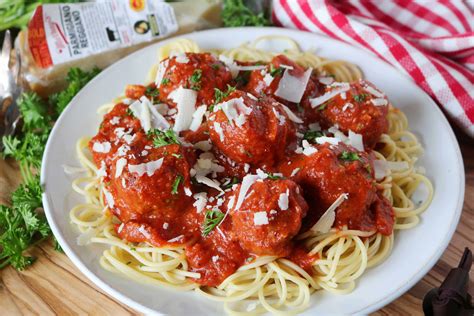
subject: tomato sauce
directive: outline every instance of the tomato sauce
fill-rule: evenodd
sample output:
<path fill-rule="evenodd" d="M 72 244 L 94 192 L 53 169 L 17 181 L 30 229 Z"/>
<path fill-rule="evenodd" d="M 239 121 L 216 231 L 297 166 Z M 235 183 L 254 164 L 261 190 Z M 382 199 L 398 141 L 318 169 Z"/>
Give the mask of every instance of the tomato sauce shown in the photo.
<path fill-rule="evenodd" d="M 329 206 L 343 193 L 348 194 L 348 199 L 338 207 L 334 227 L 375 231 L 388 235 L 392 233 L 394 218 L 392 206 L 377 189 L 373 169 L 374 157 L 370 150 L 358 151 L 347 145 L 315 145 L 316 151 L 309 154 L 298 152 L 301 136 L 309 124 L 317 122 L 326 127 L 337 123 L 342 132 L 359 131 L 371 147 L 375 144 L 375 138 L 386 130 L 386 108 L 368 105 L 352 110 L 350 118 L 339 112 L 342 101 L 337 100 L 321 112 L 305 107 L 299 114 L 306 123 L 297 125 L 274 94 L 282 74 L 281 66 L 290 67 L 293 75 L 301 74 L 306 70 L 282 56 L 277 56 L 264 70 L 276 75 L 269 86 L 264 86 L 262 70 L 247 71 L 248 83 L 238 85 L 226 65 L 211 54 L 187 54 L 166 59 L 161 65 L 163 77 L 161 81 L 148 86 L 128 85 L 124 95 L 131 100 L 116 104 L 104 117 L 98 133 L 90 142 L 89 146 L 105 187 L 104 198 L 111 212 L 121 223 L 114 226 L 118 236 L 130 242 L 146 242 L 157 247 L 168 245 L 183 245 L 190 270 L 201 274 L 195 281 L 201 285 L 216 286 L 240 267 L 260 256 L 274 256 L 288 258 L 309 273 L 314 273 L 311 265 L 317 258 L 293 237 L 313 226 Z M 204 103 L 209 108 L 199 129 L 183 131 L 177 135 L 171 131 L 143 130 L 141 120 L 129 107 L 129 103 L 146 96 L 172 126 L 175 119 L 172 109 L 176 107 L 169 94 L 180 87 L 197 91 L 197 106 Z M 301 103 L 308 105 L 309 100 L 325 92 L 313 74 L 310 79 Z M 228 90 L 227 85 L 238 86 L 243 90 Z M 297 104 L 284 102 L 296 112 Z M 353 99 L 356 92 L 348 92 L 346 98 Z M 364 87 L 353 85 L 354 91 Z"/>

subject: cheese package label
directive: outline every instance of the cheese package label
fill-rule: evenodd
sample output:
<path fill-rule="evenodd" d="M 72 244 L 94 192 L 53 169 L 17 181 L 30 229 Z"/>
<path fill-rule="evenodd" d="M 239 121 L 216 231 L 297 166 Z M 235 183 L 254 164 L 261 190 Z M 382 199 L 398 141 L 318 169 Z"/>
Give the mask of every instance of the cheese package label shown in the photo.
<path fill-rule="evenodd" d="M 173 7 L 159 0 L 108 0 L 95 2 L 71 4 L 50 4 L 38 6 L 28 26 L 28 45 L 35 62 L 39 67 L 44 68 L 82 58 L 107 51 L 129 46 L 167 36 L 178 31 L 178 25 Z"/>

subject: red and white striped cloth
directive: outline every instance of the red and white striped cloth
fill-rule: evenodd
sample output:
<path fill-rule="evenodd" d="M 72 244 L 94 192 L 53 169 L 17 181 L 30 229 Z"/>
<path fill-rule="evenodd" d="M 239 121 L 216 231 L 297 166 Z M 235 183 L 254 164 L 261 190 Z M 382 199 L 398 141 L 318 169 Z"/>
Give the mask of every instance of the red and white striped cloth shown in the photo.
<path fill-rule="evenodd" d="M 408 75 L 440 105 L 446 114 L 472 137 L 474 136 L 474 0 L 426 0 L 422 1 L 404 0 L 348 0 L 344 1 L 332 0 L 273 0 L 273 21 L 278 25 L 324 34 L 362 48 L 371 52 Z"/>

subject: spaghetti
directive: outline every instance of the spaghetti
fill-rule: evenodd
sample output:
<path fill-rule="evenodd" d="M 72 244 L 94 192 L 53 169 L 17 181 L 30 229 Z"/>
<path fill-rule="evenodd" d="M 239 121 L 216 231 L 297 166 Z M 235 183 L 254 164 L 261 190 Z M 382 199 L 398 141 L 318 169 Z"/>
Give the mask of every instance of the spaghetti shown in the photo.
<path fill-rule="evenodd" d="M 79 244 L 94 243 L 107 245 L 100 260 L 101 266 L 109 271 L 119 273 L 139 282 L 144 282 L 183 291 L 193 290 L 210 299 L 223 302 L 228 314 L 259 314 L 267 312 L 295 314 L 303 311 L 309 307 L 311 293 L 322 290 L 337 294 L 349 293 L 355 288 L 357 279 L 369 268 L 379 264 L 390 255 L 394 240 L 394 234 L 384 235 L 379 232 L 351 229 L 346 226 L 321 233 L 308 230 L 295 237 L 315 259 L 311 264 L 312 274 L 290 259 L 273 256 L 258 256 L 251 262 L 243 265 L 217 286 L 202 286 L 194 282 L 200 275 L 190 269 L 186 256 L 185 246 L 172 244 L 157 247 L 145 242 L 136 243 L 128 242 L 117 235 L 116 227 L 119 223 L 104 199 L 104 184 L 97 175 L 100 171 L 95 164 L 88 149 L 90 138 L 84 137 L 77 142 L 76 153 L 82 166 L 88 170 L 86 175 L 73 180 L 72 188 L 85 199 L 84 203 L 75 206 L 70 212 L 70 220 L 82 232 L 78 239 Z M 389 162 L 385 175 L 376 185 L 393 207 L 395 219 L 394 230 L 401 230 L 415 227 L 420 220 L 419 216 L 430 204 L 433 194 L 433 185 L 415 164 L 423 149 L 415 135 L 409 131 L 407 118 L 401 111 L 390 106 L 388 113 L 388 132 L 382 135 L 378 141 L 374 154 L 377 160 Z M 363 77 L 357 66 L 343 61 L 332 61 L 317 56 L 311 52 L 302 52 L 294 41 L 285 38 L 290 48 L 281 53 L 305 68 L 311 67 L 322 75 L 332 74 L 337 82 L 355 82 Z M 269 62 L 278 54 L 257 49 L 260 42 L 273 39 L 266 37 L 230 50 L 217 50 L 213 52 L 241 62 Z M 178 40 L 160 49 L 159 60 L 163 60 L 173 52 L 200 52 L 199 47 L 193 42 L 186 40 Z M 411 198 L 421 183 L 427 188 L 428 196 L 423 203 L 414 203 Z M 99 108 L 102 114 L 110 111 L 115 103 Z M 151 69 L 149 78 L 156 78 L 157 69 L 156 65 Z"/>

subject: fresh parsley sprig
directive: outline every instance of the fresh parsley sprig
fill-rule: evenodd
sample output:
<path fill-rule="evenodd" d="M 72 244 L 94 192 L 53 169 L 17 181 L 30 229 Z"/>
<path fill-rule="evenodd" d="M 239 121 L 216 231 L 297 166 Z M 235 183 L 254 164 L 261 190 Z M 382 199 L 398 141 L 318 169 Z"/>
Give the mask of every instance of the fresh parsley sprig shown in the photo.
<path fill-rule="evenodd" d="M 4 158 L 12 158 L 18 162 L 23 182 L 12 194 L 11 206 L 0 205 L 0 269 L 10 265 L 19 270 L 23 270 L 34 262 L 35 258 L 26 254 L 28 249 L 50 236 L 51 232 L 46 219 L 42 211 L 42 191 L 39 175 L 35 171 L 41 167 L 41 161 L 47 140 L 55 119 L 84 85 L 98 73 L 97 69 L 87 72 L 72 67 L 67 76 L 68 84 L 66 89 L 52 96 L 48 100 L 44 100 L 34 93 L 25 93 L 17 100 L 23 123 L 21 132 L 14 136 L 4 136 L 2 140 L 4 148 L 1 154 Z M 61 250 L 56 241 L 55 249 Z"/>
<path fill-rule="evenodd" d="M 206 212 L 204 221 L 203 223 L 201 232 L 204 237 L 208 236 L 211 232 L 211 231 L 217 227 L 224 218 L 225 214 L 218 209 L 213 209 Z"/>
<path fill-rule="evenodd" d="M 172 144 L 180 144 L 178 137 L 174 131 L 170 128 L 169 130 L 163 131 L 157 129 L 153 129 L 148 132 L 148 137 L 153 140 L 153 144 L 156 148 Z"/>
<path fill-rule="evenodd" d="M 304 133 L 303 139 L 304 139 L 310 142 L 315 143 L 316 143 L 316 138 L 324 136 L 324 134 L 320 131 L 313 131 L 309 130 Z"/>
<path fill-rule="evenodd" d="M 184 178 L 183 175 L 179 174 L 180 175 L 177 175 L 172 186 L 172 191 L 170 192 L 174 195 L 178 193 L 179 184 L 183 182 Z"/>
<path fill-rule="evenodd" d="M 342 160 L 349 161 L 353 161 L 360 160 L 360 156 L 356 153 L 355 152 L 343 151 L 339 156 L 340 159 Z"/>
<path fill-rule="evenodd" d="M 262 13 L 256 14 L 245 5 L 242 0 L 225 0 L 223 5 L 222 16 L 223 23 L 227 27 L 250 26 L 267 26 L 271 25 L 271 20 Z"/>

